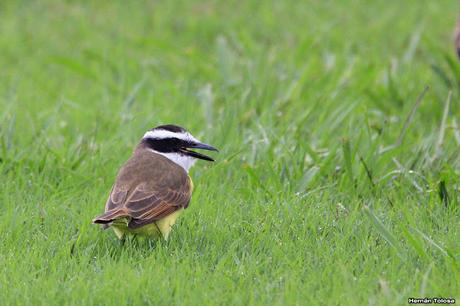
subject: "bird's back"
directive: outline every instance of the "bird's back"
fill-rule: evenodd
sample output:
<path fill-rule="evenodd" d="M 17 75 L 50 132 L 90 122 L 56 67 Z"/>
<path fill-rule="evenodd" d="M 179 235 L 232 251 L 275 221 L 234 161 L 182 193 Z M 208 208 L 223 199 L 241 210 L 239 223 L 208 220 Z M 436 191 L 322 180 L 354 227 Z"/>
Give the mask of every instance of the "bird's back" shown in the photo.
<path fill-rule="evenodd" d="M 160 233 L 166 238 L 179 213 L 187 207 L 191 197 L 192 183 L 187 173 L 183 168 L 161 155 L 146 149 L 137 149 L 132 156 L 119 171 L 116 180 L 106 204 L 105 213 L 95 219 L 96 223 L 102 224 L 106 227 L 112 225 L 116 231 L 119 237 L 128 232 L 150 235 Z"/>
<path fill-rule="evenodd" d="M 114 187 L 128 188 L 130 192 L 134 191 L 137 186 L 144 185 L 148 189 L 153 190 L 161 188 L 169 188 L 173 190 L 180 190 L 185 185 L 189 183 L 189 176 L 185 170 L 167 158 L 161 155 L 146 149 L 137 149 L 128 161 L 123 166 L 118 173 Z"/>

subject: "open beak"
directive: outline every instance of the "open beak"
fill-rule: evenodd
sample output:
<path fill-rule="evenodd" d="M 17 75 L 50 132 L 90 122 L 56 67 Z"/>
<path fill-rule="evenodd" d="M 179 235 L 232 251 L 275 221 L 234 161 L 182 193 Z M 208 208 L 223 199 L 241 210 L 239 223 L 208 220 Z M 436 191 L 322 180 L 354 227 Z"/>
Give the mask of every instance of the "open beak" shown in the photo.
<path fill-rule="evenodd" d="M 191 149 L 200 149 L 205 150 L 214 151 L 218 152 L 218 149 L 210 145 L 202 143 L 195 143 L 191 144 L 185 148 L 181 148 L 180 151 L 185 154 L 192 157 L 204 160 L 210 161 L 214 161 L 214 159 L 206 155 L 194 151 L 188 150 Z"/>

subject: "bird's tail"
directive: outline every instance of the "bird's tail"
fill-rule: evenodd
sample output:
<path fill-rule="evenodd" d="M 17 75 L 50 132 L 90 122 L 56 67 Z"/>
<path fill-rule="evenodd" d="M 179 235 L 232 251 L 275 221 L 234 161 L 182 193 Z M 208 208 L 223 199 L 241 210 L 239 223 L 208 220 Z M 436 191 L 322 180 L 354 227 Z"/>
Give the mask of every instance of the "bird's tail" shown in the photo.
<path fill-rule="evenodd" d="M 101 215 L 97 216 L 91 221 L 96 224 L 100 224 L 109 225 L 116 220 L 121 218 L 128 217 L 129 217 L 129 214 L 123 209 L 118 208 L 116 209 L 110 210 Z"/>

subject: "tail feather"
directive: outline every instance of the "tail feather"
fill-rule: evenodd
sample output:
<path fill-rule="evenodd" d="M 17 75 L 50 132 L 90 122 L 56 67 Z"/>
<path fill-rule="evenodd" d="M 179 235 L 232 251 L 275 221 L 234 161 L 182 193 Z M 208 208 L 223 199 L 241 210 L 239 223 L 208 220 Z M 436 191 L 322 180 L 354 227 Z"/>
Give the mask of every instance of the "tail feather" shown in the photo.
<path fill-rule="evenodd" d="M 108 211 L 103 214 L 98 216 L 92 220 L 93 223 L 98 224 L 109 224 L 113 222 L 114 220 L 125 217 L 129 217 L 129 214 L 123 209 L 114 209 Z"/>

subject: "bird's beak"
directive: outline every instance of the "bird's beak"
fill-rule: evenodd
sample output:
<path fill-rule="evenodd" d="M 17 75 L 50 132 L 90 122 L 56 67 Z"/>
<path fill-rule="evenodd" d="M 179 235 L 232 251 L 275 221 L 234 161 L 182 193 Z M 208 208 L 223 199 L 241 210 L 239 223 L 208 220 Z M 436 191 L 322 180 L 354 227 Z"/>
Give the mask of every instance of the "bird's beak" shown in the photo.
<path fill-rule="evenodd" d="M 187 148 L 182 148 L 180 151 L 185 154 L 192 157 L 204 160 L 210 161 L 214 161 L 214 159 L 206 155 L 196 152 L 187 149 L 190 149 L 188 148 L 194 149 L 200 149 L 205 150 L 214 151 L 218 152 L 218 149 L 210 145 L 204 143 L 196 142 L 198 143 L 193 143 L 188 146 L 187 147 Z"/>

